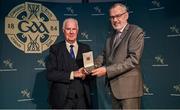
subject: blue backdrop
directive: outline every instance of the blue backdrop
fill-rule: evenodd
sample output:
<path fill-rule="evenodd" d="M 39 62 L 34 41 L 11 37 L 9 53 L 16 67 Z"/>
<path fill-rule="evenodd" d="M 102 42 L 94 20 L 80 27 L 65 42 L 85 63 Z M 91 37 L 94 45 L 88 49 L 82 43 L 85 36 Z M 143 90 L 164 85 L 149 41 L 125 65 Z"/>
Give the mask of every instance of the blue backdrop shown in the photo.
<path fill-rule="evenodd" d="M 72 4 L 66 3 L 56 3 L 36 2 L 20 0 L 1 0 L 0 3 L 0 76 L 0 109 L 7 108 L 48 108 L 47 98 L 48 96 L 48 87 L 49 83 L 46 79 L 46 75 L 45 60 L 48 54 L 49 45 L 63 40 L 62 25 L 63 20 L 68 17 L 73 17 L 79 20 L 79 24 L 80 30 L 78 40 L 84 43 L 89 44 L 94 52 L 94 57 L 101 53 L 106 38 L 110 32 L 111 28 L 108 18 L 108 9 L 113 3 L 110 2 L 106 3 L 92 3 L 84 4 L 76 3 Z M 180 45 L 179 47 L 180 39 L 180 15 L 179 3 L 178 1 L 152 0 L 145 1 L 145 0 L 132 1 L 126 0 L 120 0 L 127 5 L 130 11 L 130 17 L 129 22 L 138 25 L 143 28 L 146 33 L 145 40 L 145 47 L 141 63 L 142 65 L 142 70 L 144 78 L 144 95 L 142 101 L 142 108 L 148 109 L 180 108 L 180 64 L 179 66 L 180 58 Z M 105 86 L 103 77 L 97 79 L 91 93 L 94 108 L 111 108 L 111 103 L 110 92 Z M 38 46 L 42 52 L 32 51 L 37 49 Z M 39 39 L 35 39 L 34 36 L 42 36 Z M 26 14 L 34 16 L 27 18 Z M 26 49 L 28 50 L 28 45 L 31 51 L 27 52 Z M 30 47 L 28 44 L 28 37 L 29 39 Z M 35 19 L 37 18 L 44 18 L 42 19 Z M 28 21 L 22 23 L 21 21 Z"/>

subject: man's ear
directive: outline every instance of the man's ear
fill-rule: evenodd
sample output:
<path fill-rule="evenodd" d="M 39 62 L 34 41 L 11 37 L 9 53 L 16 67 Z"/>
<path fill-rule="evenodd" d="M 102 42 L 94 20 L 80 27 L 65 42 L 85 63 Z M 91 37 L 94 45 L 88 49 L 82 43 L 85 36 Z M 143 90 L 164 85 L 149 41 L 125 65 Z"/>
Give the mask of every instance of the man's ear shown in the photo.
<path fill-rule="evenodd" d="M 129 17 L 129 14 L 127 13 L 125 13 L 124 17 L 127 21 Z"/>
<path fill-rule="evenodd" d="M 79 29 L 77 29 L 77 33 L 79 33 Z"/>

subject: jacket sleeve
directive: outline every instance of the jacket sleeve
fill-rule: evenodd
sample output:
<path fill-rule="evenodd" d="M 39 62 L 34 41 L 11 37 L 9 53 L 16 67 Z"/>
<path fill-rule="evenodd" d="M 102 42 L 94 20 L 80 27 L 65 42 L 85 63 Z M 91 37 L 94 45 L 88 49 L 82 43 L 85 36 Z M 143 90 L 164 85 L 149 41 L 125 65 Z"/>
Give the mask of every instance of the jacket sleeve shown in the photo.
<path fill-rule="evenodd" d="M 104 46 L 104 48 L 101 54 L 96 57 L 94 61 L 95 67 L 98 68 L 102 66 L 106 65 L 106 58 L 105 60 L 106 56 L 106 46 Z M 107 41 L 108 41 L 108 40 L 107 39 Z"/>

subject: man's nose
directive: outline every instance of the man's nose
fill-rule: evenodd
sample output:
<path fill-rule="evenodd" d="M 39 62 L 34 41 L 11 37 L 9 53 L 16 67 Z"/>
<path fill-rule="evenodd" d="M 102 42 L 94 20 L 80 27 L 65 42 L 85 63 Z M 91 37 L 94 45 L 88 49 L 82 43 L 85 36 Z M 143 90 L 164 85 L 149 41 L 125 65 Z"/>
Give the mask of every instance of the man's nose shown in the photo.
<path fill-rule="evenodd" d="M 73 33 L 73 29 L 70 29 L 70 33 Z"/>

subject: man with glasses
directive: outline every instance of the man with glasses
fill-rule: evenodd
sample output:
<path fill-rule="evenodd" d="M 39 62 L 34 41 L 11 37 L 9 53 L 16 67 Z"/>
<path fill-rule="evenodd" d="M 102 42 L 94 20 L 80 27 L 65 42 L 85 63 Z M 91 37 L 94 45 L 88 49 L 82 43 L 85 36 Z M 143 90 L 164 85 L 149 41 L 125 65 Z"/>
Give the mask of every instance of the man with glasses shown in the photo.
<path fill-rule="evenodd" d="M 112 108 L 115 109 L 140 109 L 140 102 L 141 97 L 143 94 L 143 81 L 140 68 L 140 61 L 143 50 L 144 44 L 144 34 L 143 30 L 139 27 L 135 25 L 129 24 L 128 21 L 129 14 L 127 9 L 126 6 L 120 3 L 116 3 L 111 7 L 109 11 L 111 24 L 114 30 L 108 39 L 107 39 L 105 47 L 103 52 L 101 56 L 100 54 L 95 61 L 95 63 L 99 68 L 95 69 L 92 71 L 92 75 L 97 77 L 106 76 L 109 85 L 112 93 Z"/>

